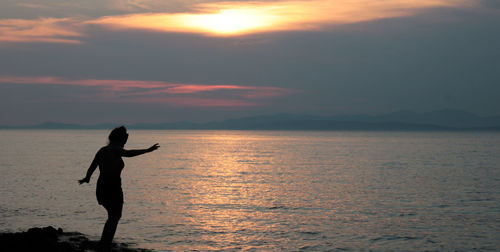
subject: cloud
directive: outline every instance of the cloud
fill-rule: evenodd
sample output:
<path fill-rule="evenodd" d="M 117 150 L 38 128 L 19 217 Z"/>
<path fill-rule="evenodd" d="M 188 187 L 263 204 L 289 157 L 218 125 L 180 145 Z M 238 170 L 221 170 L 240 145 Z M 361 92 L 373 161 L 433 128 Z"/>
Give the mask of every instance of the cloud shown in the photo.
<path fill-rule="evenodd" d="M 17 6 L 22 7 L 30 8 L 35 9 L 46 9 L 51 8 L 46 5 L 37 3 L 16 3 Z"/>
<path fill-rule="evenodd" d="M 127 90 L 133 88 L 158 88 L 174 86 L 176 85 L 165 82 L 157 81 L 124 80 L 101 80 L 97 79 L 75 80 L 71 80 L 58 77 L 31 77 L 9 76 L 0 76 L 0 83 L 27 84 L 39 84 L 62 85 L 74 85 L 79 86 L 98 87 L 109 90 Z"/>
<path fill-rule="evenodd" d="M 231 36 L 255 33 L 282 31 L 316 30 L 331 26 L 412 15 L 423 9 L 430 8 L 464 6 L 471 5 L 471 0 L 386 0 L 382 1 L 362 0 L 329 0 L 289 1 L 234 1 L 218 2 L 210 1 L 202 3 L 194 2 L 188 2 L 181 4 L 183 8 L 177 10 L 169 4 L 158 10 L 151 10 L 151 6 L 159 3 L 155 1 L 116 1 L 106 2 L 106 8 L 129 9 L 128 15 L 108 15 L 92 18 L 87 15 L 79 15 L 63 18 L 11 19 L 0 19 L 0 43 L 14 43 L 21 42 L 82 44 L 82 37 L 86 36 L 84 30 L 89 25 L 98 25 L 109 29 L 122 30 L 134 29 L 160 32 L 191 33 L 214 36 Z M 18 3 L 17 6 L 33 9 L 53 9 L 62 4 L 52 3 L 51 7 L 37 3 Z M 70 2 L 62 5 L 67 7 L 76 4 Z M 147 11 L 147 13 L 134 13 L 134 11 Z M 98 12 L 96 7 L 93 11 Z"/>
<path fill-rule="evenodd" d="M 420 10 L 428 8 L 461 6 L 469 3 L 469 0 L 421 0 L 417 1 L 401 0 L 373 1 L 365 0 L 314 0 L 310 1 L 298 1 L 246 2 L 242 1 L 234 2 L 218 2 L 195 5 L 196 12 L 186 13 L 144 13 L 125 15 L 106 16 L 86 22 L 101 25 L 113 29 L 131 29 L 152 30 L 160 32 L 175 32 L 198 33 L 219 36 L 228 36 L 261 32 L 300 30 L 311 30 L 320 29 L 327 26 L 353 23 L 381 19 L 413 15 Z"/>
<path fill-rule="evenodd" d="M 101 98 L 111 101 L 122 102 L 157 103 L 174 104 L 180 106 L 185 106 L 194 107 L 198 106 L 209 107 L 233 107 L 255 106 L 260 105 L 259 101 L 277 97 L 290 95 L 298 92 L 297 90 L 277 87 L 266 87 L 230 85 L 179 84 L 161 81 L 119 80 L 105 80 L 95 79 L 71 80 L 58 77 L 31 77 L 9 76 L 0 76 L 0 83 L 7 84 L 25 84 L 48 85 L 65 85 L 95 88 L 101 91 Z"/>
<path fill-rule="evenodd" d="M 484 5 L 489 8 L 498 9 L 500 9 L 500 2 L 496 0 L 482 0 L 483 5 Z"/>
<path fill-rule="evenodd" d="M 57 43 L 78 44 L 83 43 L 78 39 L 85 35 L 80 32 L 76 20 L 69 18 L 41 18 L 36 20 L 16 19 L 0 19 L 0 42 L 7 42 L 11 43 L 22 42 L 34 42 Z"/>

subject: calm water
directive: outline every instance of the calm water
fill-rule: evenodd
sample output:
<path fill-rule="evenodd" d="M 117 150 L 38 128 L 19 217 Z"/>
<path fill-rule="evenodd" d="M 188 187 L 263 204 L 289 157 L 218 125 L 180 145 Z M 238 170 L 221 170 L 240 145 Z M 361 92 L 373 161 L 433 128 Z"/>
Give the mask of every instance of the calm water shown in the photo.
<path fill-rule="evenodd" d="M 116 235 L 116 241 L 134 243 L 141 247 L 163 250 L 308 250 L 312 251 L 333 250 L 417 251 L 426 250 L 500 250 L 500 133 L 392 132 L 304 132 L 272 131 L 131 131 L 127 148 L 143 148 L 159 141 L 162 147 L 156 152 L 125 160 L 126 166 L 122 174 L 125 197 L 124 213 Z M 98 240 L 106 215 L 105 210 L 97 204 L 94 193 L 98 170 L 89 184 L 79 186 L 76 180 L 83 177 L 96 151 L 105 144 L 108 131 L 26 131 L 0 130 L 0 231 L 19 231 L 35 226 L 52 225 L 70 231 L 80 231 Z"/>

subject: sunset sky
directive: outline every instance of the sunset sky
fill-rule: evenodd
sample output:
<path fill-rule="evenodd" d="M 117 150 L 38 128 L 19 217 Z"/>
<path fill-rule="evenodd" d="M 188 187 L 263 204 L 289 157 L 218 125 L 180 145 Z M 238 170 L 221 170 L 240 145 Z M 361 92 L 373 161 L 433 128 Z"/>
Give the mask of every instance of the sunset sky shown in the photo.
<path fill-rule="evenodd" d="M 321 115 L 356 114 L 378 114 L 402 110 L 424 112 L 449 108 L 463 110 L 486 116 L 500 114 L 500 2 L 493 0 L 269 0 L 257 1 L 175 0 L 95 0 L 83 1 L 37 0 L 3 0 L 0 4 L 0 125 L 34 124 L 49 121 L 88 124 L 103 123 L 172 122 L 183 120 L 201 122 L 256 115 L 285 113 Z"/>

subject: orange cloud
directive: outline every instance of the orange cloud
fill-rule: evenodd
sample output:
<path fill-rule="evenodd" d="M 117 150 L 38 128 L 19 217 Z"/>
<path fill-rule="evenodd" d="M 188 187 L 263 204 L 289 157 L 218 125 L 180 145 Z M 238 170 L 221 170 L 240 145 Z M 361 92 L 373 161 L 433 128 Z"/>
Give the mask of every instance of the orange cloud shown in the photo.
<path fill-rule="evenodd" d="M 468 6 L 474 4 L 473 0 L 313 0 L 306 1 L 293 0 L 283 1 L 256 1 L 252 2 L 244 1 L 218 2 L 199 4 L 183 3 L 194 11 L 188 12 L 166 13 L 159 13 L 155 12 L 124 15 L 105 16 L 95 19 L 81 17 L 77 18 L 41 18 L 32 20 L 22 19 L 0 19 L 0 43 L 32 42 L 80 44 L 85 35 L 84 30 L 87 25 L 98 25 L 113 29 L 129 29 L 150 30 L 160 32 L 171 32 L 194 33 L 215 36 L 230 36 L 263 32 L 299 30 L 316 30 L 329 26 L 412 15 L 425 8 Z M 43 8 L 43 6 L 19 3 L 19 5 L 31 8 Z"/>
<path fill-rule="evenodd" d="M 82 42 L 78 39 L 85 35 L 77 30 L 79 30 L 76 21 L 69 18 L 41 18 L 36 20 L 16 19 L 0 19 L 0 42 L 9 42 L 13 43 L 18 42 L 37 42 L 58 43 L 79 44 Z"/>
<path fill-rule="evenodd" d="M 9 76 L 0 76 L 0 83 L 9 84 L 63 85 L 67 85 L 97 88 L 102 91 L 103 98 L 112 99 L 119 101 L 149 103 L 160 103 L 173 104 L 181 106 L 206 106 L 211 107 L 252 106 L 256 106 L 258 100 L 289 95 L 298 92 L 297 90 L 277 87 L 269 87 L 233 85 L 182 84 L 160 81 L 122 80 L 101 80 L 97 79 L 71 80 L 58 77 L 31 77 Z M 196 97 L 204 92 L 203 97 Z"/>
<path fill-rule="evenodd" d="M 197 13 L 145 13 L 117 16 L 106 16 L 86 23 L 102 25 L 114 29 L 142 29 L 163 32 L 178 32 L 199 33 L 220 36 L 228 36 L 260 32 L 319 29 L 325 26 L 360 22 L 379 19 L 412 15 L 418 11 L 425 8 L 459 6 L 470 2 L 470 0 L 386 0 L 382 1 L 364 0 L 313 0 L 309 1 L 224 2 L 211 3 L 197 5 Z"/>
<path fill-rule="evenodd" d="M 180 94 L 187 93 L 202 92 L 220 90 L 243 90 L 251 88 L 251 87 L 238 86 L 232 85 L 201 85 L 185 84 L 187 85 L 182 85 L 174 87 L 168 89 L 168 93 L 175 93 Z"/>
<path fill-rule="evenodd" d="M 71 85 L 82 86 L 97 87 L 108 90 L 117 90 L 115 91 L 123 90 L 121 91 L 128 90 L 134 88 L 160 88 L 173 87 L 177 85 L 175 84 L 159 81 L 151 81 L 129 80 L 101 80 L 95 79 L 75 80 L 71 80 L 58 77 L 30 77 L 8 76 L 0 76 L 0 83 L 25 84 L 39 84 L 62 85 Z"/>

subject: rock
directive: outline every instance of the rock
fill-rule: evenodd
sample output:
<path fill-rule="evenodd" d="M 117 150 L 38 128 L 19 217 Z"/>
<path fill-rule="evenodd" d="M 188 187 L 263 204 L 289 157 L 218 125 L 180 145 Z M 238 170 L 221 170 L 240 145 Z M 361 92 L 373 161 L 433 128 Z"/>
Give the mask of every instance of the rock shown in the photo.
<path fill-rule="evenodd" d="M 39 227 L 31 228 L 26 232 L 12 233 L 0 233 L 0 251 L 5 252 L 36 251 L 71 252 L 98 251 L 99 249 L 99 242 L 90 240 L 83 234 L 76 232 L 69 232 L 65 233 L 61 228 L 56 229 L 49 225 L 48 227 L 40 228 Z M 144 252 L 151 251 L 149 250 L 128 248 L 128 244 L 113 244 L 113 248 L 112 251 L 133 252 L 139 251 Z"/>

